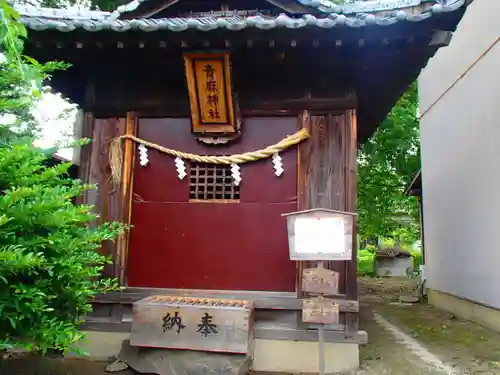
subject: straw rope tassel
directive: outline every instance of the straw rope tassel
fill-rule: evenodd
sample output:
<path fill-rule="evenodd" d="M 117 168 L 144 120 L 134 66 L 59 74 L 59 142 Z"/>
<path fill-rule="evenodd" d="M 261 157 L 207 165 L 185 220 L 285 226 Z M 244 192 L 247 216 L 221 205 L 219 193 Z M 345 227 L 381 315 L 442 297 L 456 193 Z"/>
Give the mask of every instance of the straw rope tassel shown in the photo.
<path fill-rule="evenodd" d="M 109 156 L 111 172 L 111 177 L 114 183 L 120 183 L 121 179 L 123 158 L 123 151 L 121 145 L 122 139 L 129 139 L 137 143 L 166 154 L 188 160 L 204 163 L 232 165 L 230 164 L 241 164 L 271 157 L 280 152 L 309 138 L 309 132 L 305 128 L 292 135 L 288 136 L 279 142 L 260 150 L 252 151 L 241 154 L 237 154 L 226 156 L 206 156 L 182 152 L 168 148 L 136 137 L 132 135 L 123 135 L 112 140 L 109 147 Z"/>

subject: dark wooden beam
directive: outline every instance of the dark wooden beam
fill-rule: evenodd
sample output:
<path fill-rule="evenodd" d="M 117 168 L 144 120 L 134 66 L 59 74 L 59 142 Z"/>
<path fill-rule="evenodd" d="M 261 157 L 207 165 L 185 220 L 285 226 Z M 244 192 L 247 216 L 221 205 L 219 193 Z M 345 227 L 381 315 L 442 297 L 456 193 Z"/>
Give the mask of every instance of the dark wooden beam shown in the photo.
<path fill-rule="evenodd" d="M 295 329 L 258 326 L 253 329 L 253 335 L 255 339 L 279 340 L 298 341 L 303 341 L 318 342 L 317 330 Z M 110 321 L 102 318 L 102 320 L 87 320 L 80 328 L 85 331 L 104 332 L 120 332 L 127 333 L 131 332 L 131 322 Z M 360 331 L 353 333 L 346 333 L 342 331 L 325 331 L 324 338 L 325 342 L 336 343 L 345 343 L 366 344 L 368 341 L 368 336 L 366 332 Z"/>
<path fill-rule="evenodd" d="M 264 295 L 242 293 L 238 294 L 218 293 L 212 293 L 208 292 L 203 293 L 201 292 L 195 295 L 210 298 L 227 298 L 240 299 L 251 298 L 254 302 L 255 309 L 270 310 L 284 310 L 299 311 L 302 307 L 302 302 L 300 299 L 288 297 L 275 297 L 277 296 L 267 297 Z M 141 292 L 127 292 L 111 293 L 100 295 L 96 298 L 95 303 L 100 304 L 131 304 L 139 300 L 155 294 L 166 294 L 170 295 L 175 294 L 184 295 L 189 294 L 189 291 L 177 291 L 141 288 L 145 290 Z M 341 312 L 359 312 L 359 302 L 355 300 L 346 300 L 343 295 L 334 296 L 335 303 L 338 303 Z"/>

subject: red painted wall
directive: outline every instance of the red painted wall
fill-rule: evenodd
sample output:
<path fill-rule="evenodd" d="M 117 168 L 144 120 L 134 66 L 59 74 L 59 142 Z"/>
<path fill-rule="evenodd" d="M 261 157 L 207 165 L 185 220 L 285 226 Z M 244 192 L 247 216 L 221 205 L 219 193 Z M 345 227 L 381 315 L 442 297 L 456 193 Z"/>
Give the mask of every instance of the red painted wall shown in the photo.
<path fill-rule="evenodd" d="M 243 165 L 241 171 L 243 178 L 240 190 L 240 203 L 189 203 L 189 179 L 178 180 L 173 158 L 153 150 L 149 151 L 150 164 L 146 167 L 140 167 L 137 159 L 134 175 L 134 200 L 132 210 L 132 225 L 128 269 L 128 286 L 198 289 L 278 291 L 295 291 L 296 264 L 288 259 L 288 246 L 285 220 L 280 214 L 297 210 L 297 146 L 281 153 L 286 170 L 281 177 L 276 177 L 270 159 Z M 139 120 L 138 137 L 175 149 L 200 154 L 234 154 L 258 149 L 274 143 L 297 131 L 297 118 L 252 118 L 244 120 L 242 138 L 226 146 L 210 147 L 196 141 L 190 131 L 190 119 L 143 119 Z"/>

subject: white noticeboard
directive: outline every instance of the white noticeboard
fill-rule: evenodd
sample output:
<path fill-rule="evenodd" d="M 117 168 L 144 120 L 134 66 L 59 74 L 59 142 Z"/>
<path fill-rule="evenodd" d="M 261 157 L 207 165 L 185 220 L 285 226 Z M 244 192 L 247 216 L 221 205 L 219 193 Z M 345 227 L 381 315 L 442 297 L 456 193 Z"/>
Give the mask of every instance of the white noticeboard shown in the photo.
<path fill-rule="evenodd" d="M 315 209 L 283 215 L 287 217 L 287 224 L 289 240 L 290 256 L 290 260 L 308 260 L 312 261 L 329 260 L 350 260 L 352 257 L 353 231 L 352 227 L 355 214 L 322 209 Z"/>
<path fill-rule="evenodd" d="M 295 252 L 298 254 L 341 254 L 345 252 L 345 235 L 344 220 L 341 218 L 335 218 L 329 217 L 323 218 L 305 217 L 296 219 L 294 227 L 295 243 Z"/>

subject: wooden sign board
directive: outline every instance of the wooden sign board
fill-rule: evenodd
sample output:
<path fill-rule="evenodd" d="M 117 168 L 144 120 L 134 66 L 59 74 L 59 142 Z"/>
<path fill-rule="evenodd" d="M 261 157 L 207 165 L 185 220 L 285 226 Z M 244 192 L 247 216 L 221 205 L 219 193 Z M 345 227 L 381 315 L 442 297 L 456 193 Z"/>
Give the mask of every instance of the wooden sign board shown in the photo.
<path fill-rule="evenodd" d="M 287 218 L 287 227 L 289 242 L 290 259 L 301 261 L 348 260 L 352 259 L 353 237 L 353 227 L 355 214 L 327 209 L 317 208 L 282 215 Z"/>
<path fill-rule="evenodd" d="M 322 267 L 318 267 L 314 268 L 303 269 L 302 282 L 302 290 L 309 293 L 322 294 L 326 296 L 330 295 L 334 295 L 338 294 L 339 282 L 339 273 L 331 270 L 326 269 Z"/>
<path fill-rule="evenodd" d="M 325 324 L 339 324 L 339 305 L 328 299 L 320 297 L 315 297 L 317 298 L 304 299 L 302 306 L 302 320 L 304 323 Z"/>
<path fill-rule="evenodd" d="M 253 304 L 248 301 L 165 296 L 151 296 L 134 303 L 130 342 L 132 346 L 159 348 L 192 350 L 227 353 L 236 353 L 245 354 L 249 352 L 249 340 L 253 314 Z"/>
<path fill-rule="evenodd" d="M 237 132 L 237 124 L 232 94 L 229 53 L 204 53 L 198 54 L 192 53 L 184 54 L 185 67 L 191 112 L 192 127 L 193 133 L 224 134 L 231 134 Z"/>

